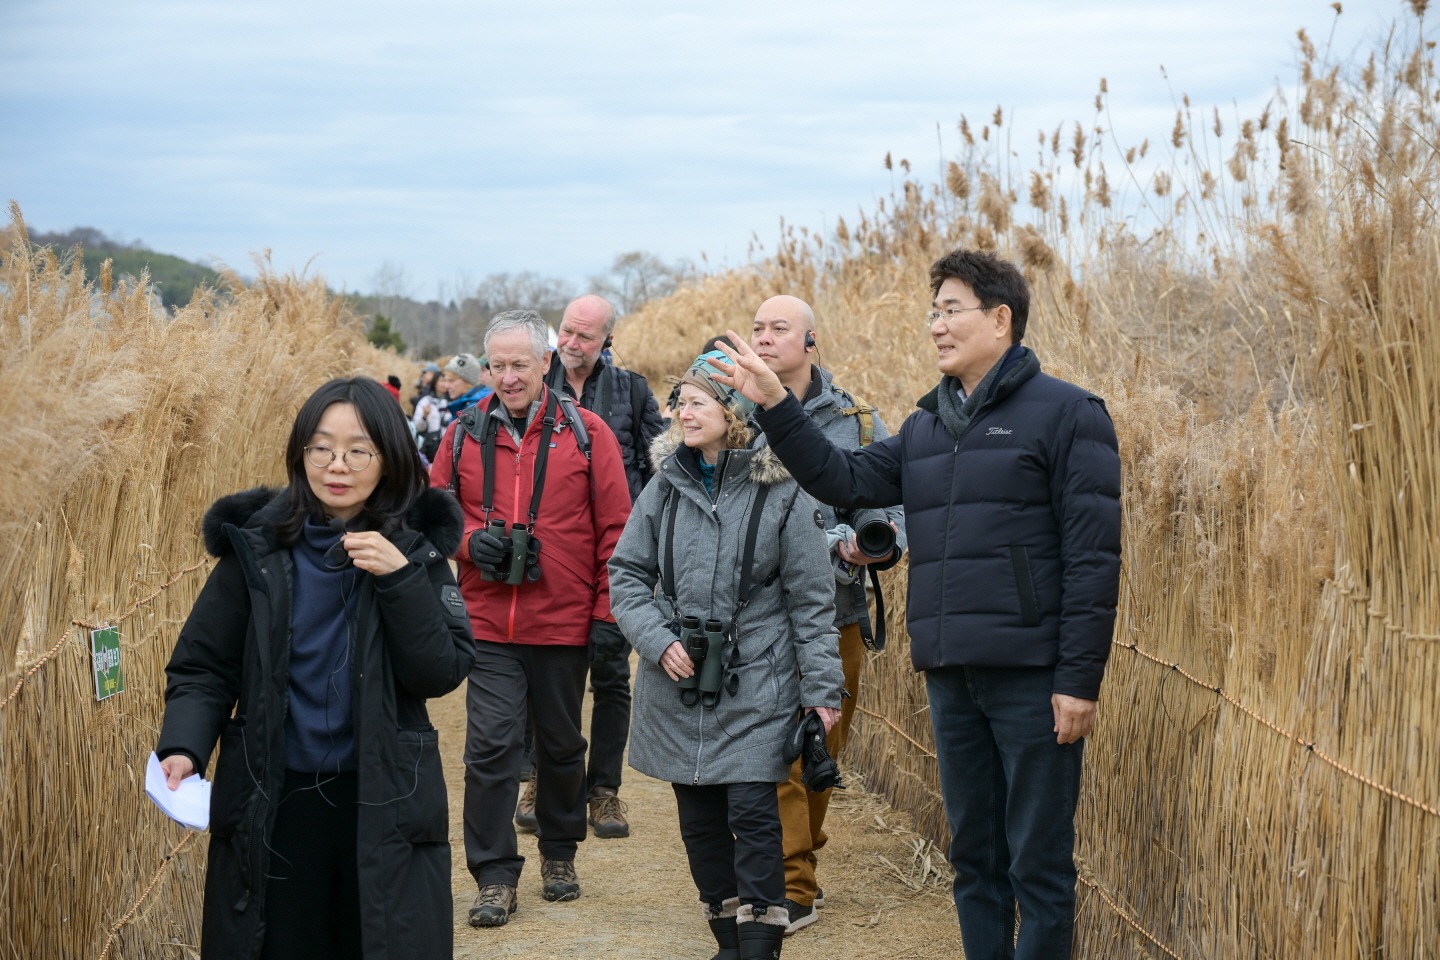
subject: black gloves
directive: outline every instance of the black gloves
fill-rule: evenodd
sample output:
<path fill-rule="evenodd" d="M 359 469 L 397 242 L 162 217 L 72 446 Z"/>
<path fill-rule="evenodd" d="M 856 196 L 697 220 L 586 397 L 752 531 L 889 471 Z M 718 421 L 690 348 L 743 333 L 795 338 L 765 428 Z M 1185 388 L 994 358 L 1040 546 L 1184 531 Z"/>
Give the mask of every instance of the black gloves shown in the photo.
<path fill-rule="evenodd" d="M 505 566 L 506 546 L 483 528 L 472 531 L 469 542 L 469 554 L 471 562 L 476 566 L 493 574 L 497 573 Z"/>
<path fill-rule="evenodd" d="M 621 659 L 624 655 L 626 639 L 616 624 L 601 620 L 593 620 L 590 632 L 588 649 L 590 662 L 612 661 Z"/>
<path fill-rule="evenodd" d="M 812 792 L 820 792 L 832 788 L 844 789 L 838 766 L 828 751 L 824 723 L 816 712 L 807 711 L 803 713 L 798 722 L 792 729 L 782 750 L 782 757 L 787 765 L 793 764 L 796 759 L 802 759 L 802 783 Z"/>

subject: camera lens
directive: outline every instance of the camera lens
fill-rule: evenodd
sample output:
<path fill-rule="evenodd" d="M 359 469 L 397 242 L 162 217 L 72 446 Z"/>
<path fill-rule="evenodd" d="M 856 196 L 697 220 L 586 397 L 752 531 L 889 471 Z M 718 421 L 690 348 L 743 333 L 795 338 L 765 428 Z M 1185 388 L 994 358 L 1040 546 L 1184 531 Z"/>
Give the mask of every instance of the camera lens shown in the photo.
<path fill-rule="evenodd" d="M 896 548 L 896 533 L 888 522 L 880 520 L 869 520 L 861 525 L 856 532 L 855 541 L 859 550 L 867 556 L 876 559 L 883 559 L 889 556 Z"/>

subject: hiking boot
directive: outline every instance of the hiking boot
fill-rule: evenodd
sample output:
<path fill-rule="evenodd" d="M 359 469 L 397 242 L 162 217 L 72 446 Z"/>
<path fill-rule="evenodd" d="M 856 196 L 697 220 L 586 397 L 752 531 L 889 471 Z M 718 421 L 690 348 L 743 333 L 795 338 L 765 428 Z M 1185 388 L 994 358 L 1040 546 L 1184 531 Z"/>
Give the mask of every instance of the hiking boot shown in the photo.
<path fill-rule="evenodd" d="M 788 936 L 813 923 L 818 919 L 818 913 L 813 905 L 803 906 L 787 898 L 783 905 L 788 911 L 789 922 L 783 933 Z"/>
<path fill-rule="evenodd" d="M 515 886 L 503 884 L 488 884 L 480 887 L 474 903 L 468 913 L 468 923 L 474 927 L 496 927 L 505 925 L 510 917 L 518 908 L 518 900 Z"/>
<path fill-rule="evenodd" d="M 542 898 L 551 902 L 563 902 L 572 901 L 579 898 L 581 891 L 573 861 L 541 859 Z"/>
<path fill-rule="evenodd" d="M 630 829 L 625 814 L 628 809 L 625 803 L 618 798 L 616 789 L 596 787 L 596 794 L 588 800 L 589 807 L 588 822 L 593 827 L 595 838 L 624 838 L 630 836 Z"/>
<path fill-rule="evenodd" d="M 525 787 L 517 805 L 514 820 L 517 828 L 529 832 L 535 832 L 538 828 L 538 821 L 536 815 L 536 792 L 535 779 L 525 781 Z"/>
<path fill-rule="evenodd" d="M 823 888 L 817 888 L 817 894 L 812 905 L 817 909 L 823 908 L 825 899 Z"/>
<path fill-rule="evenodd" d="M 732 916 L 707 921 L 719 949 L 710 960 L 740 960 L 739 942 L 736 917 Z"/>

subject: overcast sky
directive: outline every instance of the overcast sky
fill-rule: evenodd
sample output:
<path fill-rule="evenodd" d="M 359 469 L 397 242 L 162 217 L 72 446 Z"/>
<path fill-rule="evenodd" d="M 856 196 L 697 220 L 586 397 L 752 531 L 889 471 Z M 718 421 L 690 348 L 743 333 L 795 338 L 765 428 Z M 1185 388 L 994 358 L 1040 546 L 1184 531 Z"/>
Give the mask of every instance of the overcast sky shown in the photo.
<path fill-rule="evenodd" d="M 1182 90 L 1200 105 L 1260 105 L 1278 80 L 1293 84 L 1296 27 L 1323 43 L 1336 19 L 1330 4 L 1313 0 L 1005 0 L 664 3 L 262 0 L 240 2 L 0 0 L 0 199 L 17 199 L 34 231 L 93 226 L 192 259 L 219 258 L 248 271 L 250 252 L 270 247 L 277 267 L 318 270 L 335 286 L 366 292 L 383 262 L 403 263 L 420 298 L 433 297 L 441 280 L 527 269 L 581 280 L 632 248 L 719 264 L 743 262 L 752 231 L 769 242 L 780 218 L 817 228 L 869 205 L 892 187 L 882 156 L 908 157 L 923 174 L 937 169 L 937 122 L 947 151 L 955 147 L 958 116 L 987 117 L 1002 104 L 1028 145 L 1036 128 L 1090 116 L 1099 77 L 1108 78 L 1113 120 L 1122 142 L 1166 137 Z M 1408 3 L 1346 0 L 1334 40 L 1342 51 L 1383 32 Z"/>

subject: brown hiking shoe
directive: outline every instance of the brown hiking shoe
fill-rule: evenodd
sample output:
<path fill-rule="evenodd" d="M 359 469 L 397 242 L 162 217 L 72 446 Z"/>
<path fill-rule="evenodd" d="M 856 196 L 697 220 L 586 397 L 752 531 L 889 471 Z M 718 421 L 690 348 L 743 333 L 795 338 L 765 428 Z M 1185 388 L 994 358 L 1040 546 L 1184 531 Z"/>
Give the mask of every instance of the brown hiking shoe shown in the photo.
<path fill-rule="evenodd" d="M 488 884 L 480 888 L 476 898 L 468 914 L 468 923 L 474 927 L 498 927 L 506 924 L 509 918 L 518 908 L 518 900 L 515 886 L 502 884 Z"/>
<path fill-rule="evenodd" d="M 573 861 L 541 859 L 542 896 L 546 901 L 557 902 L 572 901 L 579 898 L 581 891 Z"/>
<path fill-rule="evenodd" d="M 535 781 L 533 778 L 525 783 L 524 789 L 518 803 L 514 819 L 517 828 L 529 832 L 535 832 L 538 828 L 538 821 L 536 815 L 536 790 Z"/>
<path fill-rule="evenodd" d="M 628 808 L 624 802 L 619 799 L 615 790 L 608 788 L 597 788 L 597 794 L 588 800 L 589 807 L 588 822 L 593 827 L 595 838 L 623 838 L 630 836 L 630 829 L 625 814 Z"/>

